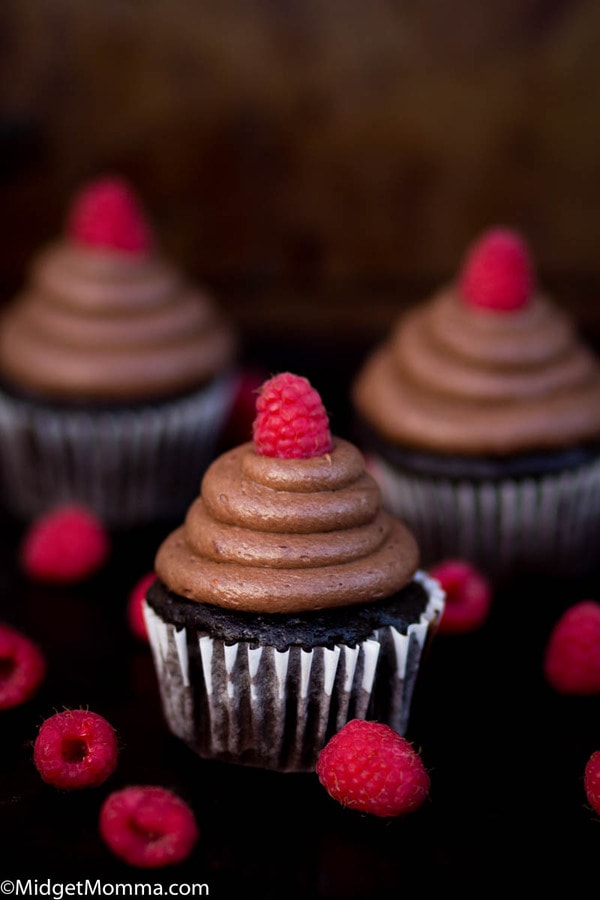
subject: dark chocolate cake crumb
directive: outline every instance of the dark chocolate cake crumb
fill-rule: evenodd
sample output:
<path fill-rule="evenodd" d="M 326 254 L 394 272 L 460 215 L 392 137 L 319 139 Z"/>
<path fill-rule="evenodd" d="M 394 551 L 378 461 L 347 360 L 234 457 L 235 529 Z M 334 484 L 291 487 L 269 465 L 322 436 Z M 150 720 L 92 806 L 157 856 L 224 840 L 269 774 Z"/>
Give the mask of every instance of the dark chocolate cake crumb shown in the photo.
<path fill-rule="evenodd" d="M 190 600 L 172 592 L 158 579 L 151 587 L 147 595 L 147 603 L 163 620 L 181 628 L 193 628 L 228 643 L 246 642 L 253 646 L 270 646 L 282 651 L 294 645 L 308 649 L 318 646 L 332 647 L 339 644 L 353 646 L 369 637 L 377 628 L 393 625 L 398 631 L 406 633 L 408 626 L 418 621 L 428 603 L 428 595 L 424 587 L 415 579 L 392 597 L 368 603 L 298 614 L 267 614 L 234 611 Z"/>

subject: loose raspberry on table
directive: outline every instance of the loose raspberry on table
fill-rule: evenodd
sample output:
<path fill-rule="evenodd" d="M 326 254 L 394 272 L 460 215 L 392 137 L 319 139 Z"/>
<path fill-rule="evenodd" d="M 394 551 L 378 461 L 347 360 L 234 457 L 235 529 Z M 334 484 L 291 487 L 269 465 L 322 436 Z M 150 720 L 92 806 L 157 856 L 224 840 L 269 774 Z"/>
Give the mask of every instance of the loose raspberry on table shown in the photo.
<path fill-rule="evenodd" d="M 115 855 L 132 866 L 151 868 L 173 865 L 183 861 L 190 855 L 199 836 L 199 831 L 193 811 L 181 797 L 161 786 L 144 785 L 140 786 L 134 785 L 112 793 L 105 800 L 100 810 L 99 823 L 100 834 L 106 844 Z"/>
<path fill-rule="evenodd" d="M 410 742 L 387 725 L 368 720 L 352 719 L 334 735 L 320 752 L 316 767 L 318 778 L 331 797 L 344 806 L 380 817 L 395 817 L 416 811 L 428 797 L 430 789 L 430 778 L 421 758 Z"/>
<path fill-rule="evenodd" d="M 568 695 L 592 695 L 600 693 L 600 603 L 590 598 L 578 602 L 567 609 L 554 624 L 545 647 L 543 663 L 544 674 L 549 685 L 557 692 Z"/>
<path fill-rule="evenodd" d="M 328 417 L 319 394 L 304 377 L 285 372 L 276 375 L 262 385 L 256 403 L 257 412 L 253 425 L 253 441 L 257 453 L 264 456 L 292 459 L 308 458 L 325 455 L 333 449 Z"/>
<path fill-rule="evenodd" d="M 153 243 L 152 234 L 136 195 L 126 180 L 117 176 L 105 176 L 97 179 L 83 187 L 72 202 L 67 219 L 67 232 L 71 240 L 89 247 L 116 250 L 126 253 L 142 255 L 149 251 Z"/>
<path fill-rule="evenodd" d="M 67 504 L 46 512 L 31 523 L 24 534 L 20 549 L 20 559 L 23 570 L 32 580 L 49 583 L 66 584 L 82 581 L 94 574 L 104 565 L 110 555 L 111 545 L 109 534 L 101 521 L 89 510 L 77 504 Z"/>
<path fill-rule="evenodd" d="M 584 788 L 587 800 L 590 805 L 595 812 L 600 815 L 600 751 L 596 751 L 591 754 L 586 764 L 584 772 Z"/>
<path fill-rule="evenodd" d="M 96 787 L 104 783 L 116 769 L 119 749 L 116 732 L 110 723 L 100 714 L 82 709 L 73 709 L 56 713 L 43 722 L 34 741 L 33 761 L 43 781 L 56 788 L 68 791 Z"/>
<path fill-rule="evenodd" d="M 127 604 L 127 618 L 130 630 L 135 637 L 143 642 L 148 642 L 148 634 L 145 620 L 143 612 L 143 607 L 148 589 L 156 580 L 156 575 L 154 571 L 151 571 L 142 576 L 136 583 L 130 592 Z"/>
<path fill-rule="evenodd" d="M 0 710 L 7 710 L 21 705 L 33 697 L 44 680 L 47 667 L 45 657 L 38 645 L 27 636 L 17 629 L 4 623 L 0 623 Z"/>
<path fill-rule="evenodd" d="M 484 624 L 490 613 L 492 601 L 492 589 L 488 578 L 471 563 L 460 559 L 445 559 L 432 566 L 429 571 L 430 576 L 439 582 L 446 595 L 444 609 L 438 625 L 440 633 L 466 633 L 477 629 Z"/>
<path fill-rule="evenodd" d="M 476 307 L 505 312 L 517 310 L 525 306 L 532 295 L 534 288 L 534 275 L 527 246 L 522 237 L 517 233 L 507 228 L 494 228 L 484 233 L 467 251 L 458 279 L 459 290 L 466 302 Z"/>

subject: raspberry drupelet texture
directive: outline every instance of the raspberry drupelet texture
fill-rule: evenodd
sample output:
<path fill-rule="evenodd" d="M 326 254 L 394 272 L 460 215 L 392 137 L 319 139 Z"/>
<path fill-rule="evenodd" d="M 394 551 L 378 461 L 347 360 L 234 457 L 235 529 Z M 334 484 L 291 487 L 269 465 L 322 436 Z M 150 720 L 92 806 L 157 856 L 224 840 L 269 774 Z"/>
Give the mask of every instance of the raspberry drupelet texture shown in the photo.
<path fill-rule="evenodd" d="M 507 228 L 493 228 L 483 234 L 467 251 L 458 279 L 459 289 L 464 300 L 472 306 L 499 312 L 507 312 L 517 310 L 525 306 L 533 293 L 534 285 L 534 275 L 527 246 L 519 234 Z"/>
<path fill-rule="evenodd" d="M 33 760 L 42 780 L 53 787 L 68 791 L 96 787 L 104 783 L 116 769 L 118 758 L 118 742 L 115 730 L 105 718 L 97 713 L 80 709 L 73 709 L 56 713 L 43 722 L 34 741 Z"/>
<path fill-rule="evenodd" d="M 490 613 L 492 601 L 492 589 L 488 578 L 471 563 L 460 559 L 445 559 L 430 568 L 429 574 L 439 582 L 446 595 L 445 607 L 438 626 L 439 633 L 465 633 L 476 630 L 484 624 Z"/>
<path fill-rule="evenodd" d="M 35 581 L 60 584 L 76 583 L 90 577 L 102 567 L 110 555 L 111 545 L 109 534 L 101 521 L 89 510 L 77 504 L 69 504 L 51 510 L 35 519 L 26 530 L 20 546 L 20 560 L 22 568 L 29 578 Z"/>
<path fill-rule="evenodd" d="M 145 254 L 151 249 L 153 242 L 152 234 L 136 195 L 126 180 L 117 176 L 108 175 L 97 179 L 83 187 L 72 202 L 67 219 L 67 234 L 72 241 L 90 248 L 114 250 L 130 254 Z"/>
<path fill-rule="evenodd" d="M 144 868 L 153 868 L 173 865 L 183 861 L 190 855 L 199 836 L 199 830 L 192 810 L 178 795 L 160 786 L 134 785 L 112 793 L 105 800 L 100 810 L 99 827 L 101 837 L 112 852 L 129 865 Z"/>
<path fill-rule="evenodd" d="M 543 664 L 545 677 L 549 685 L 558 693 L 570 695 L 589 695 L 600 694 L 600 602 L 589 599 L 580 601 L 567 609 L 555 623 L 545 647 Z"/>
<path fill-rule="evenodd" d="M 36 643 L 18 630 L 4 623 L 0 623 L 0 710 L 7 710 L 21 705 L 33 697 L 44 680 L 46 672 L 46 658 Z"/>
<path fill-rule="evenodd" d="M 584 772 L 584 788 L 587 800 L 594 812 L 600 815 L 600 751 L 596 751 L 591 754 L 586 764 Z"/>
<path fill-rule="evenodd" d="M 316 767 L 318 778 L 331 797 L 344 806 L 380 817 L 395 817 L 416 811 L 428 797 L 430 789 L 430 779 L 420 755 L 414 749 L 411 743 L 386 724 L 353 718 L 334 735 L 320 752 Z"/>
<path fill-rule="evenodd" d="M 325 455 L 333 449 L 328 417 L 319 394 L 306 378 L 287 372 L 273 376 L 262 385 L 256 403 L 256 415 L 253 425 L 253 441 L 257 453 L 264 456 L 293 459 L 308 458 Z"/>

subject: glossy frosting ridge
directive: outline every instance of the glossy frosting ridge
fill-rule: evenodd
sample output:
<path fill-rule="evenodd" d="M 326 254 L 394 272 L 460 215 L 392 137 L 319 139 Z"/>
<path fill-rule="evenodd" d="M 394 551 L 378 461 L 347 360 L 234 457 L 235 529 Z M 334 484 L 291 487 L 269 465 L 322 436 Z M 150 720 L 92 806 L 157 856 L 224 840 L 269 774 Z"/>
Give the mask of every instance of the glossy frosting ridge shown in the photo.
<path fill-rule="evenodd" d="M 157 253 L 131 254 L 86 248 L 64 239 L 48 247 L 33 260 L 26 285 L 5 310 L 0 324 L 0 368 L 4 376 L 17 386 L 59 399 L 85 398 L 101 400 L 158 397 L 196 388 L 230 366 L 237 348 L 236 336 L 209 296 L 186 281 L 177 270 Z"/>
<path fill-rule="evenodd" d="M 368 357 L 351 390 L 358 413 L 389 441 L 432 452 L 503 455 L 524 451 L 557 448 L 600 438 L 600 363 L 592 351 L 582 341 L 569 317 L 540 292 L 521 309 L 509 312 L 482 309 L 467 305 L 452 285 L 424 303 L 414 307 L 399 319 L 388 339 Z"/>
<path fill-rule="evenodd" d="M 156 574 L 171 591 L 192 600 L 240 611 L 289 613 L 323 609 L 368 602 L 391 596 L 412 580 L 419 561 L 417 543 L 406 526 L 382 509 L 380 490 L 372 476 L 366 472 L 362 454 L 351 444 L 337 437 L 331 454 L 310 459 L 292 460 L 258 456 L 251 441 L 216 458 L 205 473 L 198 498 L 191 505 L 183 525 L 170 534 L 160 546 L 155 561 Z"/>

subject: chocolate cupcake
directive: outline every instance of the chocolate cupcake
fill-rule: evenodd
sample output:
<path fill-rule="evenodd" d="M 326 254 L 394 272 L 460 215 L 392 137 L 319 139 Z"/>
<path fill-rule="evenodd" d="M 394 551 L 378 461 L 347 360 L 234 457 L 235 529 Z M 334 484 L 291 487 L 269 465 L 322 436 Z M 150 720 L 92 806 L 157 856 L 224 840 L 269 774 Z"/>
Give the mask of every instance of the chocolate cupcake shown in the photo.
<path fill-rule="evenodd" d="M 134 192 L 122 178 L 106 177 L 90 183 L 76 196 L 69 211 L 64 234 L 34 257 L 23 289 L 6 308 L 0 320 L 0 470 L 2 498 L 8 512 L 27 521 L 63 502 L 76 501 L 88 505 L 111 527 L 127 527 L 163 519 L 176 521 L 197 491 L 199 475 L 214 456 L 217 440 L 237 390 L 237 335 L 208 294 L 192 284 L 160 252 Z"/>
<path fill-rule="evenodd" d="M 202 757 L 280 771 L 312 771 L 323 743 L 350 718 L 374 718 L 406 733 L 416 680 L 443 608 L 444 595 L 439 584 L 420 569 L 417 543 L 407 527 L 382 508 L 379 486 L 365 468 L 363 456 L 353 444 L 331 436 L 327 417 L 319 396 L 306 379 L 285 372 L 264 383 L 258 400 L 252 440 L 221 455 L 209 467 L 183 523 L 164 540 L 154 560 L 157 578 L 146 597 L 146 619 L 166 721 L 171 731 Z"/>
<path fill-rule="evenodd" d="M 588 573 L 596 563 L 600 529 L 600 364 L 593 350 L 586 345 L 567 313 L 537 287 L 528 249 L 521 235 L 508 229 L 490 229 L 470 248 L 455 281 L 399 318 L 388 338 L 368 355 L 350 390 L 357 423 L 356 439 L 382 488 L 385 505 L 408 523 L 417 538 L 426 566 L 448 556 L 468 558 L 498 580 L 524 572 L 567 575 Z"/>

